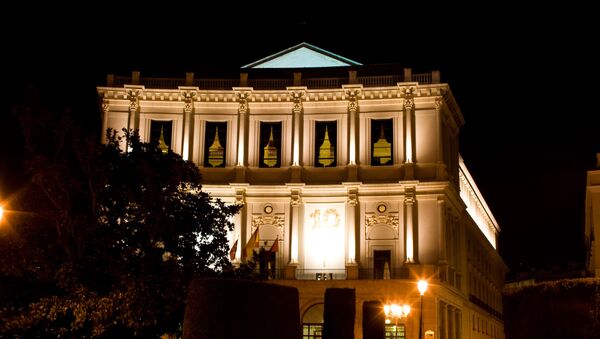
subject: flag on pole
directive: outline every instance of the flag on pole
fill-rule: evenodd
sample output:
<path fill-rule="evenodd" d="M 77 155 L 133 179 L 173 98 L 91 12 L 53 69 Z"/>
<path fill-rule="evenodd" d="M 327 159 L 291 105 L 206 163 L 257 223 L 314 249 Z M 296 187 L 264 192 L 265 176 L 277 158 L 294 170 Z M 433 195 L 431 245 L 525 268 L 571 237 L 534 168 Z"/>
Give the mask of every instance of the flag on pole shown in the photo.
<path fill-rule="evenodd" d="M 278 252 L 278 235 L 276 239 L 274 242 L 271 247 L 269 251 L 269 253 L 273 253 Z"/>
<path fill-rule="evenodd" d="M 247 258 L 248 257 L 252 258 L 254 250 L 254 248 L 258 246 L 259 241 L 258 226 L 248 241 L 243 251 L 242 252 L 243 259 Z"/>
<path fill-rule="evenodd" d="M 236 240 L 231 248 L 229 252 L 230 260 L 231 261 L 233 261 L 235 259 L 237 250 L 238 239 L 236 239 Z"/>

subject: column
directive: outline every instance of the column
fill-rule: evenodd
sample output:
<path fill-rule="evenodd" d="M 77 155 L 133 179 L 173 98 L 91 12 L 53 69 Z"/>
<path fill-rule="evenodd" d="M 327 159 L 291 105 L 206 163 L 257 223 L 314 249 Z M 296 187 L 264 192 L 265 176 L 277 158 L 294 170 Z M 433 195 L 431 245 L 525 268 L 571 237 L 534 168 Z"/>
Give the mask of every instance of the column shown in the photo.
<path fill-rule="evenodd" d="M 307 87 L 297 86 L 299 87 L 287 87 L 292 100 L 293 128 L 293 136 L 292 140 L 293 144 L 292 155 L 291 182 L 301 182 L 301 167 L 300 160 L 302 148 L 301 141 L 302 130 L 303 100 L 304 99 Z"/>
<path fill-rule="evenodd" d="M 447 265 L 446 250 L 446 224 L 445 201 L 441 196 L 437 201 L 438 213 L 438 249 L 439 253 L 438 264 L 441 265 Z"/>
<path fill-rule="evenodd" d="M 349 187 L 348 189 L 346 205 L 346 223 L 347 245 L 346 271 L 348 280 L 353 280 L 358 279 L 358 266 L 356 262 L 356 218 L 358 202 L 358 187 Z"/>
<path fill-rule="evenodd" d="M 415 139 L 414 120 L 414 95 L 415 87 L 400 87 L 400 92 L 403 99 L 403 111 L 405 119 L 404 123 L 405 125 L 405 138 L 404 142 L 405 150 L 405 180 L 412 180 L 414 177 L 414 143 Z"/>
<path fill-rule="evenodd" d="M 405 198 L 404 202 L 405 212 L 405 253 L 405 263 L 417 263 L 416 250 L 416 242 L 417 238 L 415 236 L 414 218 L 415 188 L 413 187 L 407 187 L 405 190 Z"/>
<path fill-rule="evenodd" d="M 357 181 L 357 142 L 358 134 L 356 124 L 359 108 L 358 97 L 362 89 L 362 84 L 357 84 L 355 85 L 343 85 L 348 102 L 348 139 L 349 137 L 348 146 L 348 177 L 347 181 L 351 182 L 353 181 Z"/>
<path fill-rule="evenodd" d="M 235 189 L 235 198 L 236 204 L 243 205 L 239 212 L 234 218 L 235 227 L 234 232 L 234 239 L 238 239 L 238 243 L 237 250 L 235 256 L 235 262 L 241 262 L 241 254 L 244 249 L 248 239 L 247 239 L 250 235 L 247 231 L 247 209 L 246 205 L 245 196 L 246 189 L 241 187 Z"/>
<path fill-rule="evenodd" d="M 247 163 L 246 153 L 248 138 L 247 133 L 248 115 L 249 107 L 248 102 L 252 94 L 252 88 L 234 88 L 239 105 L 238 110 L 237 153 L 237 158 L 235 172 L 235 182 L 245 182 L 245 171 Z"/>
<path fill-rule="evenodd" d="M 183 125 L 182 148 L 182 156 L 184 160 L 191 160 L 193 157 L 193 142 L 194 106 L 193 102 L 196 95 L 196 90 L 189 90 L 181 92 L 184 99 L 184 120 Z"/>
<path fill-rule="evenodd" d="M 456 339 L 455 336 L 455 326 L 454 307 L 452 306 L 448 306 L 448 313 L 447 317 L 448 327 L 448 334 L 447 338 L 450 339 Z"/>
<path fill-rule="evenodd" d="M 110 110 L 110 103 L 108 99 L 103 99 L 102 102 L 102 122 L 101 139 L 101 143 L 105 145 L 107 141 L 106 134 L 108 126 L 108 117 Z"/>
<path fill-rule="evenodd" d="M 437 149 L 436 160 L 437 164 L 436 173 L 436 180 L 444 180 L 448 177 L 445 173 L 445 166 L 443 156 L 443 151 L 444 147 L 443 142 L 444 142 L 443 135 L 443 111 L 444 99 L 440 96 L 435 99 L 436 121 Z"/>
<path fill-rule="evenodd" d="M 140 109 L 139 98 L 141 94 L 144 87 L 142 86 L 128 86 L 126 85 L 129 102 L 129 112 L 127 130 L 139 131 L 139 119 Z"/>
<path fill-rule="evenodd" d="M 290 245 L 290 261 L 286 268 L 285 275 L 285 279 L 295 279 L 295 271 L 299 263 L 299 240 L 300 234 L 299 230 L 301 221 L 300 214 L 300 210 L 301 198 L 299 189 L 292 189 L 290 195 L 290 206 L 291 204 L 290 213 L 291 214 L 290 223 L 291 238 Z"/>

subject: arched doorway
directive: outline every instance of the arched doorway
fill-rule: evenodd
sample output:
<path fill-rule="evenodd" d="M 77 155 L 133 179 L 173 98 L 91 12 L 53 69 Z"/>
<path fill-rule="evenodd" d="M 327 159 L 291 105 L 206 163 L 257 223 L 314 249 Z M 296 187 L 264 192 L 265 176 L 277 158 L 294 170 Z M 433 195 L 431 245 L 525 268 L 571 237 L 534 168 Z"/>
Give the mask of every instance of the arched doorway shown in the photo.
<path fill-rule="evenodd" d="M 304 313 L 302 318 L 303 328 L 303 339 L 322 339 L 323 325 L 324 303 L 318 303 L 309 307 Z"/>

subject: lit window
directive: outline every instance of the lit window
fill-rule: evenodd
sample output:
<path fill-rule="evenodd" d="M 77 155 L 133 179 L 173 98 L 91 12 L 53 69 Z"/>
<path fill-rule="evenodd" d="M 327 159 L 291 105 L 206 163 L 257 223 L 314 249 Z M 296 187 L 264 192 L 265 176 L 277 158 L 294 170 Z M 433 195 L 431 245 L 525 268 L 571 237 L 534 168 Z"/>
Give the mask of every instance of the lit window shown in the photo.
<path fill-rule="evenodd" d="M 172 121 L 151 120 L 150 129 L 150 143 L 157 144 L 163 153 L 167 153 L 170 148 L 171 150 L 172 142 Z"/>
<path fill-rule="evenodd" d="M 281 122 L 260 122 L 260 127 L 259 161 L 259 167 L 264 167 L 268 168 L 279 167 L 281 166 Z"/>
<path fill-rule="evenodd" d="M 225 167 L 225 160 L 227 141 L 227 122 L 206 122 L 204 146 L 204 167 Z"/>
<path fill-rule="evenodd" d="M 393 138 L 392 119 L 387 119 L 383 120 L 371 120 L 371 165 L 374 166 L 393 165 L 393 160 L 392 154 L 393 146 Z"/>
<path fill-rule="evenodd" d="M 337 121 L 317 121 L 315 124 L 315 167 L 336 167 L 336 156 L 337 134 Z"/>
<path fill-rule="evenodd" d="M 385 327 L 385 338 L 388 339 L 404 339 L 406 338 L 405 331 L 405 326 L 400 324 L 397 325 L 393 324 L 386 324 Z"/>

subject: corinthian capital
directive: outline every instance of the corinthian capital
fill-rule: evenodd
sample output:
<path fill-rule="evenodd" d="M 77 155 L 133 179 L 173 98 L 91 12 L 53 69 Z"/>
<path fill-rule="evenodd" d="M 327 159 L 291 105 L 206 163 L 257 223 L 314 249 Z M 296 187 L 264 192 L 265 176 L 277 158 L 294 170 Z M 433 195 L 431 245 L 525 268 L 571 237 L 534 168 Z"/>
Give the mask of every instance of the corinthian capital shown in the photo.
<path fill-rule="evenodd" d="M 127 92 L 127 96 L 129 100 L 129 109 L 132 110 L 137 110 L 139 106 L 139 98 L 142 92 L 141 90 L 137 89 L 128 89 Z"/>
<path fill-rule="evenodd" d="M 303 99 L 306 93 L 306 91 L 304 88 L 300 89 L 291 89 L 290 91 L 288 87 L 288 89 L 293 103 L 293 107 L 292 109 L 294 113 L 298 113 L 302 110 L 303 106 Z"/>
<path fill-rule="evenodd" d="M 235 92 L 236 98 L 239 104 L 238 112 L 241 113 L 248 113 L 248 102 L 250 99 L 252 95 L 252 91 L 250 90 L 239 90 Z"/>
<path fill-rule="evenodd" d="M 187 90 L 185 91 L 181 91 L 181 95 L 183 96 L 184 102 L 184 112 L 188 113 L 192 111 L 193 107 L 193 102 L 196 95 L 196 91 L 191 91 Z"/>
<path fill-rule="evenodd" d="M 360 84 L 351 84 L 349 85 L 342 85 L 345 95 L 348 100 L 348 110 L 356 112 L 358 109 L 358 98 L 362 91 L 362 85 Z"/>
<path fill-rule="evenodd" d="M 400 86 L 399 91 L 400 89 L 400 97 L 404 99 L 403 103 L 406 109 L 412 109 L 414 105 L 414 95 L 416 91 L 416 86 Z"/>

